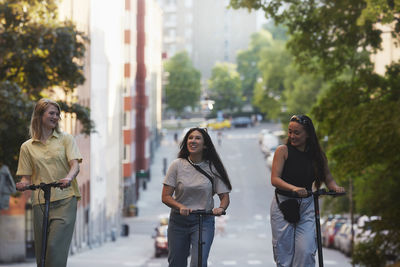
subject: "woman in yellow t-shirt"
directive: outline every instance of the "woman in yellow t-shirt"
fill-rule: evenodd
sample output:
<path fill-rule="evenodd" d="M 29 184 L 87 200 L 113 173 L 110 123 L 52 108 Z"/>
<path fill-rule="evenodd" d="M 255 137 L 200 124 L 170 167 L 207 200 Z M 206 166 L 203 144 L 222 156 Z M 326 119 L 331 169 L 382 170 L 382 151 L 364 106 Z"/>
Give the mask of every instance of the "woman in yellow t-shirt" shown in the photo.
<path fill-rule="evenodd" d="M 74 139 L 71 135 L 63 132 L 59 129 L 60 111 L 59 105 L 54 101 L 43 98 L 38 101 L 34 109 L 31 120 L 30 129 L 31 138 L 22 144 L 20 151 L 18 166 L 17 175 L 22 177 L 20 182 L 16 183 L 17 190 L 22 191 L 26 190 L 28 185 L 33 184 L 48 183 L 57 182 L 63 184 L 58 188 L 52 188 L 51 193 L 46 256 L 46 266 L 54 266 L 61 267 L 66 266 L 69 249 L 73 233 L 76 218 L 77 202 L 80 198 L 80 194 L 77 182 L 75 178 L 79 172 L 79 163 L 83 160 Z M 39 265 L 42 246 L 42 233 L 44 202 L 43 194 L 37 190 L 32 194 L 33 206 L 33 218 L 35 238 L 35 252 L 38 265 Z"/>

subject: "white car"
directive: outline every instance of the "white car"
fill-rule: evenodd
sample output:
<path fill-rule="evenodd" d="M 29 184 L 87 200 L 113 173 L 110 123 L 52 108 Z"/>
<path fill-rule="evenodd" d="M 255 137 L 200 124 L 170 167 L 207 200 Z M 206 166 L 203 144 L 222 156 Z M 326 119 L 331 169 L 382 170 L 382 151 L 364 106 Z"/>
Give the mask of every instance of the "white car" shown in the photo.
<path fill-rule="evenodd" d="M 349 255 L 351 254 L 351 223 L 347 222 L 345 223 L 344 223 L 336 234 L 334 238 L 334 247 L 339 250 L 343 252 L 344 254 Z"/>
<path fill-rule="evenodd" d="M 271 131 L 267 129 L 262 129 L 259 134 L 258 140 L 260 145 L 261 143 L 262 145 L 264 135 L 267 134 L 271 134 Z"/>
<path fill-rule="evenodd" d="M 279 138 L 276 136 L 272 134 L 264 134 L 261 145 L 261 149 L 262 151 L 265 155 L 267 157 L 273 152 L 274 152 L 277 147 L 279 144 Z"/>
<path fill-rule="evenodd" d="M 272 166 L 274 155 L 275 150 L 273 151 L 271 151 L 267 157 L 266 161 L 267 165 L 271 170 Z"/>

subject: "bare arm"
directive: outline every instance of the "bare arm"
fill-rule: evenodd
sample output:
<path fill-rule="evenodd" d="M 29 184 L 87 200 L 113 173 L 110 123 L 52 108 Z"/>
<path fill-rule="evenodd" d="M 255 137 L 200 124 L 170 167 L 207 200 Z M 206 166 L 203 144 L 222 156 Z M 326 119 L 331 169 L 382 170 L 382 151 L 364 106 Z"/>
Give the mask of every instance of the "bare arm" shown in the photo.
<path fill-rule="evenodd" d="M 64 188 L 69 187 L 73 179 L 75 179 L 78 174 L 80 170 L 79 165 L 79 163 L 77 159 L 76 159 L 69 161 L 70 169 L 68 173 L 65 178 L 61 179 L 60 180 L 59 182 L 63 184 L 60 188 Z"/>
<path fill-rule="evenodd" d="M 329 170 L 327 162 L 327 160 L 325 160 L 325 183 L 329 190 L 331 190 L 337 192 L 345 192 L 345 190 L 344 188 L 337 185 L 332 175 Z"/>
<path fill-rule="evenodd" d="M 172 197 L 175 189 L 174 187 L 163 184 L 162 195 L 162 202 L 168 206 L 169 207 L 174 209 L 179 210 L 180 214 L 186 216 L 188 216 L 191 210 L 192 209 L 189 209 L 184 205 L 178 202 Z"/>
<path fill-rule="evenodd" d="M 295 192 L 301 196 L 307 196 L 307 191 L 305 188 L 297 187 L 284 181 L 281 177 L 283 170 L 284 165 L 286 160 L 288 156 L 288 153 L 287 146 L 283 145 L 279 145 L 274 154 L 274 157 L 271 170 L 271 183 L 273 186 L 282 190 Z"/>
<path fill-rule="evenodd" d="M 213 211 L 214 214 L 217 215 L 222 215 L 222 214 L 228 207 L 230 203 L 230 200 L 229 193 L 221 193 L 223 194 L 218 194 L 218 196 L 220 200 L 220 206 L 218 208 L 214 208 Z"/>

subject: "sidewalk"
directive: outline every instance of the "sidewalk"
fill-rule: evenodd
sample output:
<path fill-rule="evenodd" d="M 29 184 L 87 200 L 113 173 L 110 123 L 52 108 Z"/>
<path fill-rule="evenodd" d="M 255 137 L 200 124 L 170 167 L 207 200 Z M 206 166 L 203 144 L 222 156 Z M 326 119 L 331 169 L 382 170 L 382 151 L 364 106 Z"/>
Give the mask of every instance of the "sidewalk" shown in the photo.
<path fill-rule="evenodd" d="M 172 133 L 165 137 L 160 146 L 156 151 L 151 166 L 151 179 L 147 184 L 146 190 L 141 189 L 138 204 L 139 216 L 135 217 L 124 217 L 121 223 L 129 225 L 129 236 L 125 237 L 119 236 L 115 242 L 107 242 L 100 246 L 69 256 L 68 261 L 68 267 L 99 266 L 143 266 L 147 261 L 153 257 L 154 251 L 154 240 L 152 236 L 154 229 L 158 222 L 158 218 L 160 214 L 168 213 L 169 209 L 161 203 L 161 193 L 163 176 L 163 159 L 167 158 L 167 166 L 175 159 L 178 151 L 178 145 L 173 142 Z M 36 263 L 33 259 L 28 262 L 18 263 L 0 263 L 0 267 L 36 267 Z"/>

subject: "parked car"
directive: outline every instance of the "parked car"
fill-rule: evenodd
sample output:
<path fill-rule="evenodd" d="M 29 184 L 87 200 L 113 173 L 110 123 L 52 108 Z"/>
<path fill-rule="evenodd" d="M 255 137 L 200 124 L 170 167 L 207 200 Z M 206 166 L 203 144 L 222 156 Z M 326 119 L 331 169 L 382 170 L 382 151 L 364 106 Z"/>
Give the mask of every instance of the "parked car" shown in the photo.
<path fill-rule="evenodd" d="M 261 150 L 267 158 L 272 152 L 274 152 L 277 147 L 279 144 L 279 138 L 271 133 L 266 133 L 268 134 L 264 134 L 261 144 Z"/>
<path fill-rule="evenodd" d="M 345 222 L 340 228 L 336 234 L 334 238 L 334 247 L 342 252 L 347 255 L 351 255 L 351 223 L 349 222 Z"/>
<path fill-rule="evenodd" d="M 236 117 L 238 118 L 234 118 L 231 122 L 231 125 L 236 128 L 241 127 L 248 127 L 252 126 L 252 120 L 248 117 Z"/>
<path fill-rule="evenodd" d="M 223 120 L 209 120 L 207 123 L 207 128 L 214 130 L 227 129 L 231 128 L 231 121 L 227 119 Z"/>
<path fill-rule="evenodd" d="M 268 134 L 272 134 L 272 132 L 268 129 L 262 129 L 259 134 L 258 137 L 259 144 L 261 145 L 263 141 L 264 135 Z"/>
<path fill-rule="evenodd" d="M 155 243 L 155 257 L 157 258 L 163 255 L 167 255 L 168 253 L 168 242 L 167 235 L 168 225 L 161 225 L 156 228 L 155 227 L 156 233 L 155 237 L 154 235 Z"/>
<path fill-rule="evenodd" d="M 332 219 L 328 220 L 324 223 L 323 230 L 321 235 L 322 237 L 322 244 L 326 247 L 333 247 L 334 245 L 334 239 L 336 234 L 342 225 L 345 223 L 346 219 L 342 217 L 333 217 Z"/>
<path fill-rule="evenodd" d="M 374 237 L 374 233 L 371 232 L 371 228 L 370 224 L 375 220 L 379 220 L 381 218 L 377 216 L 371 216 L 369 217 L 365 215 L 364 215 L 357 219 L 357 226 L 355 231 L 354 242 L 356 244 L 366 242 L 372 238 Z"/>

